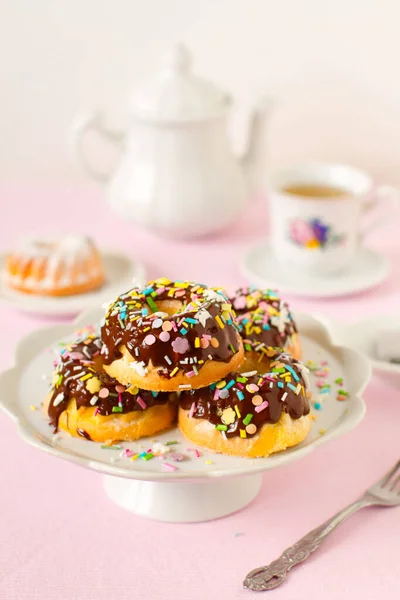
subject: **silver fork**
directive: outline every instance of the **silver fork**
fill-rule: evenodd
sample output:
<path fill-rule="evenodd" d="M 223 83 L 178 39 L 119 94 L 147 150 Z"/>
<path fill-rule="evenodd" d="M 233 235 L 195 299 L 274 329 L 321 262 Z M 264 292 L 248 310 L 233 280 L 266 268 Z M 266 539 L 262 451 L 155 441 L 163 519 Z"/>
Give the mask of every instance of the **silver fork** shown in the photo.
<path fill-rule="evenodd" d="M 380 480 L 367 490 L 361 497 L 305 536 L 292 546 L 285 550 L 281 556 L 269 565 L 252 570 L 246 577 L 243 583 L 244 588 L 256 591 L 266 591 L 278 587 L 286 578 L 288 573 L 293 567 L 307 559 L 338 526 L 360 509 L 371 506 L 378 506 L 391 507 L 400 505 L 400 460 L 396 465 Z"/>

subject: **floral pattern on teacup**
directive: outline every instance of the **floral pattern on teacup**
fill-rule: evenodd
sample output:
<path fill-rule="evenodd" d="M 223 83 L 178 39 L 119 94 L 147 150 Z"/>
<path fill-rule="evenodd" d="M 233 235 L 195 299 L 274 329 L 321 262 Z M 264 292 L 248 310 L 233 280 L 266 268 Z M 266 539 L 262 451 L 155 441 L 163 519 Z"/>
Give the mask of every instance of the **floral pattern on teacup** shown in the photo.
<path fill-rule="evenodd" d="M 314 218 L 310 220 L 295 219 L 290 222 L 289 229 L 289 239 L 295 244 L 304 248 L 312 250 L 317 249 L 323 249 L 331 246 L 343 244 L 345 238 L 344 234 L 338 234 L 332 231 L 332 227 L 326 224 L 319 218 Z"/>

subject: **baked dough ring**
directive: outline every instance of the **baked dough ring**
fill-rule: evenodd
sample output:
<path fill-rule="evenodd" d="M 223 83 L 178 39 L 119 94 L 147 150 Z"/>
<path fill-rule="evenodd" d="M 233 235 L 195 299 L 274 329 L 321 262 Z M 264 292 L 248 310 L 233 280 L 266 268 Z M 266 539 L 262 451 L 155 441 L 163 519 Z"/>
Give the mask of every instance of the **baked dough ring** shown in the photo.
<path fill-rule="evenodd" d="M 302 442 L 310 431 L 312 419 L 309 414 L 308 370 L 304 365 L 287 354 L 281 354 L 281 350 L 267 347 L 262 344 L 244 340 L 245 359 L 239 370 L 228 375 L 223 381 L 202 390 L 185 391 L 181 393 L 178 422 L 182 431 L 190 441 L 218 452 L 245 457 L 262 457 Z"/>
<path fill-rule="evenodd" d="M 102 353 L 105 371 L 124 385 L 136 385 L 142 389 L 157 391 L 175 391 L 202 388 L 223 377 L 229 372 L 238 368 L 244 357 L 243 344 L 238 331 L 232 306 L 223 292 L 190 282 L 173 282 L 163 278 L 148 283 L 145 289 L 134 288 L 116 299 L 109 307 L 101 329 L 101 337 L 103 342 Z"/>
<path fill-rule="evenodd" d="M 101 341 L 93 334 L 89 334 L 78 342 L 70 345 L 63 349 L 53 374 L 52 387 L 45 403 L 51 424 L 57 429 L 61 429 L 74 436 L 80 436 L 98 442 L 107 442 L 111 443 L 123 440 L 135 440 L 145 436 L 149 436 L 171 426 L 176 421 L 177 407 L 176 393 L 151 392 L 130 387 L 126 388 L 110 376 L 103 372 L 100 354 Z"/>
<path fill-rule="evenodd" d="M 243 338 L 264 343 L 266 346 L 279 347 L 300 361 L 302 355 L 301 341 L 297 329 L 287 303 L 281 300 L 277 291 L 266 288 L 261 289 L 250 286 L 239 288 L 230 298 L 236 313 L 239 330 Z"/>

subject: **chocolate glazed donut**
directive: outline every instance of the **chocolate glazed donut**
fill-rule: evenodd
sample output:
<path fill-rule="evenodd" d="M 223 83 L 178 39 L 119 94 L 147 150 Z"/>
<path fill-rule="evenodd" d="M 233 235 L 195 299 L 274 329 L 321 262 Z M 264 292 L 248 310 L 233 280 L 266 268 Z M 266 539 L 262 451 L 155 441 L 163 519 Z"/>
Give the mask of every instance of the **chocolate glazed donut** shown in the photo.
<path fill-rule="evenodd" d="M 276 349 L 245 340 L 246 359 L 239 371 L 231 373 L 221 381 L 202 390 L 185 390 L 180 395 L 179 423 L 183 432 L 192 441 L 218 451 L 245 456 L 264 456 L 298 443 L 308 435 L 311 424 L 309 417 L 310 408 L 308 398 L 308 369 L 300 362 Z"/>
<path fill-rule="evenodd" d="M 160 391 L 172 391 L 203 387 L 223 376 L 241 363 L 244 354 L 242 341 L 238 331 L 232 306 L 223 292 L 190 282 L 172 282 L 167 279 L 159 279 L 148 283 L 144 290 L 135 288 L 120 296 L 110 306 L 101 327 L 102 351 L 105 370 L 123 384 L 137 384 L 142 388 Z"/>
<path fill-rule="evenodd" d="M 136 387 L 125 388 L 102 370 L 100 352 L 101 340 L 92 333 L 82 340 L 66 346 L 61 352 L 52 380 L 47 409 L 51 424 L 57 432 L 59 426 L 73 435 L 77 435 L 98 441 L 116 441 L 122 439 L 135 439 L 144 435 L 150 435 L 172 424 L 176 414 L 176 399 L 174 394 L 141 390 Z"/>
<path fill-rule="evenodd" d="M 278 293 L 274 290 L 268 289 L 260 289 L 252 287 L 242 287 L 229 297 L 236 312 L 239 330 L 243 338 L 264 343 L 266 346 L 279 347 L 296 358 L 301 360 L 301 344 L 297 329 L 287 303 L 281 300 Z"/>

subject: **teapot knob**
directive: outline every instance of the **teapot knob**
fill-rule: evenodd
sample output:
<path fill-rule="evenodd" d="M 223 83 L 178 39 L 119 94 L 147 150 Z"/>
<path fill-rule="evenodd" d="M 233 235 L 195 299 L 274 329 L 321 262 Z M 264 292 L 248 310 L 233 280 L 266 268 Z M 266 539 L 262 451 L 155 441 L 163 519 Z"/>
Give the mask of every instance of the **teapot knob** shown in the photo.
<path fill-rule="evenodd" d="M 167 71 L 172 71 L 181 74 L 186 74 L 190 69 L 192 62 L 192 57 L 187 47 L 180 43 L 176 43 L 168 50 L 163 54 L 162 61 L 163 65 Z"/>

